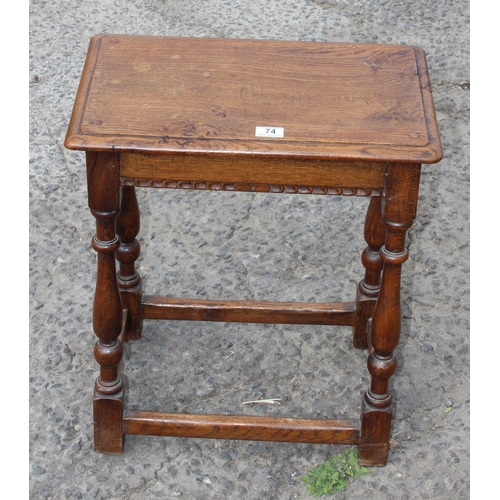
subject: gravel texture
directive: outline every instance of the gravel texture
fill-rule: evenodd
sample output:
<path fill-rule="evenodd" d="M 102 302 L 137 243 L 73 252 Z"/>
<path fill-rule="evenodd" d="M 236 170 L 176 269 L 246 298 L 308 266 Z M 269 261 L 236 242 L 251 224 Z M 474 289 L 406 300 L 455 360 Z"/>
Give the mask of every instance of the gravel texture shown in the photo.
<path fill-rule="evenodd" d="M 448 499 L 469 498 L 469 28 L 468 1 L 367 0 L 363 1 L 304 0 L 204 1 L 186 0 L 30 0 L 30 499 L 229 499 L 282 500 L 311 498 L 299 476 L 344 448 L 335 446 L 127 436 L 124 455 L 110 456 L 94 453 L 91 398 L 98 365 L 94 362 L 91 308 L 97 260 L 91 244 L 95 223 L 87 207 L 84 153 L 66 151 L 63 143 L 89 41 L 98 32 L 213 37 L 416 44 L 426 51 L 444 152 L 441 163 L 422 167 L 419 213 L 409 237 L 410 259 L 405 263 L 402 282 L 403 322 L 393 389 L 396 399 L 389 463 L 349 485 L 336 499 Z M 147 292 L 183 297 L 318 301 L 354 299 L 355 287 L 361 276 L 362 226 L 368 198 L 204 192 L 143 189 L 137 191 L 142 214 L 140 241 L 143 252 L 138 264 Z M 153 410 L 311 417 L 356 418 L 368 382 L 364 352 L 352 349 L 350 328 L 333 327 L 172 322 L 145 322 L 142 340 L 125 346 L 124 369 L 129 385 L 128 398 L 130 407 Z M 244 400 L 282 397 L 281 405 L 241 405 Z"/>

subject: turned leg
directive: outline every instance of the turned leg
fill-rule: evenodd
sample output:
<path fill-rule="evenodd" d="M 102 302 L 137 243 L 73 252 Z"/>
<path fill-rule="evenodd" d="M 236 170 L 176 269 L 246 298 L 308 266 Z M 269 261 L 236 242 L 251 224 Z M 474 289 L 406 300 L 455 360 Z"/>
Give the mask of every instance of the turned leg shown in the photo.
<path fill-rule="evenodd" d="M 394 353 L 399 341 L 401 318 L 400 291 L 401 265 L 409 258 L 405 243 L 406 233 L 415 218 L 418 195 L 420 165 L 404 164 L 394 164 L 388 166 L 388 171 L 383 216 L 386 227 L 386 237 L 385 244 L 380 251 L 380 256 L 383 262 L 382 280 L 371 323 L 370 336 L 371 349 L 368 356 L 367 364 L 371 379 L 371 384 L 364 396 L 362 404 L 361 425 L 359 448 L 359 462 L 364 465 L 380 466 L 386 464 L 389 447 L 390 432 L 392 416 L 392 395 L 389 389 L 389 380 L 396 370 L 396 360 Z"/>
<path fill-rule="evenodd" d="M 135 340 L 140 338 L 142 327 L 142 317 L 141 302 L 142 288 L 141 279 L 135 268 L 135 262 L 140 254 L 140 245 L 136 238 L 140 229 L 140 214 L 134 186 L 125 185 L 121 189 L 121 207 L 116 224 L 116 230 L 120 240 L 120 246 L 116 253 L 116 257 L 119 262 L 118 282 L 123 308 L 128 310 L 127 322 L 124 331 L 124 340 Z"/>
<path fill-rule="evenodd" d="M 362 263 L 365 269 L 365 277 L 358 285 L 356 299 L 356 322 L 353 328 L 353 346 L 356 348 L 368 348 L 368 330 L 369 320 L 372 318 L 374 309 L 380 288 L 380 281 L 383 262 L 379 254 L 380 249 L 384 243 L 386 230 L 382 218 L 381 206 L 382 200 L 382 196 L 373 196 L 371 198 L 365 221 L 364 232 L 364 236 L 368 246 L 365 249 L 362 254 Z"/>
<path fill-rule="evenodd" d="M 121 453 L 123 449 L 123 427 L 122 423 L 123 405 L 123 381 L 119 372 L 119 367 L 122 356 L 122 344 L 119 338 L 122 325 L 122 307 L 116 274 L 115 253 L 121 243 L 115 233 L 115 220 L 119 210 L 119 164 L 117 155 L 108 153 L 95 153 L 87 152 L 87 174 L 89 207 L 96 220 L 96 235 L 93 239 L 92 246 L 97 252 L 97 277 L 93 309 L 93 326 L 97 339 L 94 349 L 95 358 L 100 366 L 100 373 L 96 381 L 93 400 L 94 410 L 94 450 L 106 453 Z"/>

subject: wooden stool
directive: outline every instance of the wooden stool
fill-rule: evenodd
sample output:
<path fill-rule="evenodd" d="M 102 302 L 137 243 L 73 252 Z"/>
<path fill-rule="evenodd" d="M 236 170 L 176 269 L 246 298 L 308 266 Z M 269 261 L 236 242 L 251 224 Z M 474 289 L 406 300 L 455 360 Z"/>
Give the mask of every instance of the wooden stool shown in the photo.
<path fill-rule="evenodd" d="M 96 219 L 96 235 L 91 242 L 98 255 L 93 325 L 97 340 L 94 351 L 100 370 L 94 392 L 94 449 L 103 453 L 122 453 L 125 434 L 358 445 L 361 465 L 385 465 L 389 448 L 392 397 L 387 384 L 396 367 L 395 351 L 401 330 L 400 291 L 401 265 L 408 257 L 404 238 L 416 215 L 421 164 L 439 162 L 442 153 L 424 52 L 418 47 L 406 46 L 101 35 L 92 38 L 65 143 L 69 149 L 86 151 L 89 208 Z M 355 302 L 315 303 L 191 300 L 142 295 L 141 280 L 134 264 L 139 255 L 139 210 L 134 188 L 151 187 L 228 191 L 371 196 L 365 227 L 366 248 L 361 256 L 366 273 L 359 284 Z M 299 419 L 240 416 L 174 414 L 123 409 L 124 384 L 119 368 L 122 357 L 122 341 L 140 338 L 143 319 L 310 324 L 352 326 L 354 348 L 369 348 L 367 365 L 372 381 L 363 398 L 361 418 L 341 420 Z"/>

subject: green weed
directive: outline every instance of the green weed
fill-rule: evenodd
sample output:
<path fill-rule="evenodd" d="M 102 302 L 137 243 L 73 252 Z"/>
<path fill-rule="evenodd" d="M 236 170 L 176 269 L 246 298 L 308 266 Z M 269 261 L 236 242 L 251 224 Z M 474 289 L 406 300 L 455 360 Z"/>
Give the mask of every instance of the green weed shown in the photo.
<path fill-rule="evenodd" d="M 316 466 L 308 471 L 306 475 L 300 477 L 301 480 L 306 483 L 306 487 L 311 495 L 318 497 L 344 490 L 351 480 L 372 472 L 367 468 L 359 465 L 358 458 L 358 448 L 349 448 L 341 453 L 330 458 L 324 464 Z"/>

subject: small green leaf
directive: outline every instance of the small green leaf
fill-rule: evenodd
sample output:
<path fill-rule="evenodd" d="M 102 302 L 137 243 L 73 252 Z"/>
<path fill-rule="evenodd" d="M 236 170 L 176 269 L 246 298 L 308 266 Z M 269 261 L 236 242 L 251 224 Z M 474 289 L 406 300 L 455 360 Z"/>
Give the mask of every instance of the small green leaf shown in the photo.
<path fill-rule="evenodd" d="M 324 495 L 344 490 L 348 485 L 351 479 L 357 478 L 363 475 L 370 473 L 370 470 L 365 467 L 359 465 L 358 458 L 358 448 L 350 448 L 341 453 L 334 456 L 327 460 L 324 464 L 315 466 L 304 475 L 299 478 L 306 483 L 306 487 L 310 494 L 318 498 Z"/>

